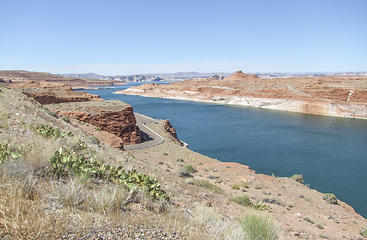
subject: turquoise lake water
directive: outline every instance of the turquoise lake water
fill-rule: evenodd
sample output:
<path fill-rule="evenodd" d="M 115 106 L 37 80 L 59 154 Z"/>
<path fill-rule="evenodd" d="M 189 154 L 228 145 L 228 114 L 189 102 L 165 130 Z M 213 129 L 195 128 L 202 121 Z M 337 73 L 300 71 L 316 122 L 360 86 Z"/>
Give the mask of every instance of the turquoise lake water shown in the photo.
<path fill-rule="evenodd" d="M 246 107 L 237 107 L 225 105 L 204 104 L 202 103 L 116 94 L 112 94 L 114 91 L 126 88 L 130 86 L 119 86 L 115 89 L 108 89 L 88 90 L 88 92 L 100 95 L 104 100 L 117 99 L 128 103 L 133 106 L 135 112 L 141 113 L 157 119 L 168 119 L 176 130 L 180 139 L 188 144 L 190 149 L 224 162 L 237 162 L 249 166 L 258 173 L 288 177 L 294 174 L 302 174 L 305 182 L 311 188 L 324 193 L 333 193 L 341 200 L 349 204 L 362 216 L 367 217 L 367 120 L 330 117 L 295 113 Z"/>

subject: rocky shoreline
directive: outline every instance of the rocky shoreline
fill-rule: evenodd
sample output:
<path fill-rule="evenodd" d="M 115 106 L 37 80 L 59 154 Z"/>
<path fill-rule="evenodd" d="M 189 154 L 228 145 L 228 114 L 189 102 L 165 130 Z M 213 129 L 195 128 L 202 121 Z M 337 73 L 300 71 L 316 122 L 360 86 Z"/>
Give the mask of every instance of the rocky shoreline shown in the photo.
<path fill-rule="evenodd" d="M 344 77 L 294 78 L 296 79 L 261 79 L 255 76 L 245 74 L 239 71 L 225 79 L 209 79 L 189 80 L 178 83 L 172 83 L 167 85 L 151 84 L 146 84 L 139 86 L 135 86 L 122 91 L 116 91 L 117 94 L 138 95 L 149 97 L 167 98 L 171 99 L 202 102 L 209 103 L 235 105 L 294 112 L 330 116 L 367 119 L 367 77 L 348 78 Z"/>

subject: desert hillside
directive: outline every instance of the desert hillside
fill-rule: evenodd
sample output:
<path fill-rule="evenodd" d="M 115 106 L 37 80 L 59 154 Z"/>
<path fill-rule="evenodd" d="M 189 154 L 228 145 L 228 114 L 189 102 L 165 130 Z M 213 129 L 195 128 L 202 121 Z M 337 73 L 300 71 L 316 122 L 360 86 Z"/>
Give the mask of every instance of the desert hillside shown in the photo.
<path fill-rule="evenodd" d="M 16 84 L 20 87 L 25 87 L 24 83 L 25 84 L 34 83 L 41 84 L 41 87 L 45 85 L 66 84 L 71 87 L 75 89 L 81 87 L 85 88 L 92 87 L 111 85 L 120 85 L 125 83 L 121 81 L 107 80 L 92 79 L 88 78 L 72 77 L 65 77 L 57 75 L 44 72 L 35 72 L 15 70 L 0 70 L 0 86 L 7 86 Z"/>
<path fill-rule="evenodd" d="M 20 239 L 301 239 L 362 239 L 367 233 L 367 220 L 358 214 L 346 203 L 340 201 L 332 194 L 322 194 L 302 184 L 302 176 L 279 177 L 256 174 L 250 167 L 235 163 L 223 163 L 185 148 L 171 125 L 161 120 L 140 122 L 135 119 L 129 104 L 113 101 L 94 101 L 96 96 L 89 96 L 89 101 L 80 101 L 73 95 L 68 99 L 61 91 L 61 96 L 51 89 L 41 90 L 42 94 L 50 93 L 55 101 L 41 104 L 36 97 L 26 93 L 40 92 L 33 89 L 0 87 L 0 94 L 0 234 L 1 238 Z M 125 128 L 135 132 L 138 126 L 144 140 L 148 143 L 158 136 L 165 139 L 158 144 L 125 151 L 107 139 L 118 138 L 122 141 L 130 141 L 120 134 Z M 126 125 L 117 125 L 111 129 L 107 127 L 114 118 L 110 116 L 124 117 Z M 262 226 L 260 231 L 250 230 L 256 223 Z M 156 134 L 145 133 L 148 129 Z M 95 122 L 93 116 L 98 116 Z"/>
<path fill-rule="evenodd" d="M 241 71 L 238 71 L 225 79 L 213 78 L 194 79 L 171 83 L 167 85 L 151 84 L 147 84 L 130 88 L 116 93 L 185 100 L 223 104 L 229 104 L 263 108 L 303 113 L 343 117 L 360 118 L 367 118 L 367 76 L 331 76 L 309 77 L 293 77 L 285 78 L 263 79 L 253 75 L 246 74 Z"/>

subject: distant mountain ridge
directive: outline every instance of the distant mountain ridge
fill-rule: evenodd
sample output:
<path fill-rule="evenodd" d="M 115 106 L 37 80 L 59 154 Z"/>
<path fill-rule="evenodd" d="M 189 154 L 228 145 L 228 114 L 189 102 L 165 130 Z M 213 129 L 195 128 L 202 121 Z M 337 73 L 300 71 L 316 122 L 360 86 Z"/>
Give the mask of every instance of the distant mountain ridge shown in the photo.
<path fill-rule="evenodd" d="M 177 81 L 194 78 L 208 78 L 213 77 L 222 78 L 229 77 L 233 72 L 208 73 L 190 72 L 179 72 L 175 73 L 165 73 L 147 74 L 125 75 L 117 75 L 113 76 L 101 75 L 93 73 L 73 74 L 56 74 L 65 77 L 82 78 L 86 78 L 104 80 L 114 80 L 128 82 L 156 81 Z M 301 77 L 307 77 L 330 76 L 367 76 L 367 72 L 323 72 L 297 73 L 275 72 L 269 73 L 249 73 L 255 75 L 261 78 L 278 78 Z"/>

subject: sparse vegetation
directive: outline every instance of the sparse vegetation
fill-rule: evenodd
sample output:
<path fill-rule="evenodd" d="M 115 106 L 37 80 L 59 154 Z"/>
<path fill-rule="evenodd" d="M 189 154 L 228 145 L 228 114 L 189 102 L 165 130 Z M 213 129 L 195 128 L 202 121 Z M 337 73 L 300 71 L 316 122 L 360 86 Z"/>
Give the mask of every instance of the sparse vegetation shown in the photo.
<path fill-rule="evenodd" d="M 51 116 L 57 118 L 59 117 L 58 114 L 57 114 L 49 109 L 48 108 L 44 108 L 45 112 Z"/>
<path fill-rule="evenodd" d="M 259 203 L 252 204 L 252 208 L 253 208 L 260 211 L 270 210 L 273 209 L 269 206 L 261 202 Z"/>
<path fill-rule="evenodd" d="M 43 124 L 39 124 L 41 125 L 35 125 L 30 128 L 32 129 L 42 136 L 47 138 L 51 138 L 52 136 L 55 140 L 56 139 L 60 137 L 70 137 L 75 136 L 70 132 L 66 133 L 59 130 L 59 129 Z"/>
<path fill-rule="evenodd" d="M 303 176 L 302 174 L 295 174 L 289 178 L 295 181 L 303 184 L 304 183 Z"/>
<path fill-rule="evenodd" d="M 160 183 L 155 179 L 146 175 L 137 173 L 136 169 L 125 171 L 121 165 L 117 167 L 105 164 L 97 161 L 92 158 L 89 159 L 75 152 L 70 152 L 63 148 L 60 148 L 49 161 L 52 163 L 54 174 L 60 177 L 66 177 L 74 175 L 84 178 L 87 177 L 92 177 L 113 182 L 122 184 L 128 188 L 132 192 L 141 188 L 145 191 L 152 197 L 156 199 L 169 199 L 169 197 L 160 187 Z"/>
<path fill-rule="evenodd" d="M 224 193 L 223 189 L 222 189 L 218 186 L 214 184 L 211 183 L 211 182 L 204 180 L 199 180 L 193 179 L 192 182 L 190 180 L 190 184 L 201 187 L 205 188 L 217 193 L 222 194 Z"/>
<path fill-rule="evenodd" d="M 324 229 L 323 225 L 321 224 L 317 224 L 316 226 L 320 229 Z"/>
<path fill-rule="evenodd" d="M 338 204 L 338 201 L 335 195 L 331 193 L 327 193 L 323 194 L 323 201 L 324 199 L 327 203 L 332 204 Z"/>
<path fill-rule="evenodd" d="M 367 229 L 363 229 L 360 231 L 360 235 L 366 238 L 367 238 Z"/>
<path fill-rule="evenodd" d="M 66 122 L 69 123 L 70 123 L 70 118 L 67 116 L 62 116 L 61 119 Z"/>
<path fill-rule="evenodd" d="M 278 239 L 278 228 L 272 220 L 268 217 L 264 215 L 262 215 L 251 213 L 247 213 L 240 221 L 241 226 L 247 237 L 246 239 L 255 240 L 273 240 Z"/>
<path fill-rule="evenodd" d="M 240 190 L 240 186 L 238 184 L 234 184 L 230 186 L 232 187 L 231 188 L 235 190 Z"/>
<path fill-rule="evenodd" d="M 178 175 L 181 177 L 192 177 L 191 173 L 193 173 L 197 172 L 196 168 L 191 165 L 186 165 L 182 167 L 181 167 L 178 172 Z"/>
<path fill-rule="evenodd" d="M 248 195 L 244 194 L 243 195 L 234 197 L 230 200 L 240 205 L 247 206 L 251 206 L 252 204 L 252 203 Z"/>
<path fill-rule="evenodd" d="M 308 217 L 306 217 L 305 216 L 304 221 L 308 222 L 312 224 L 314 224 L 314 221 Z"/>

